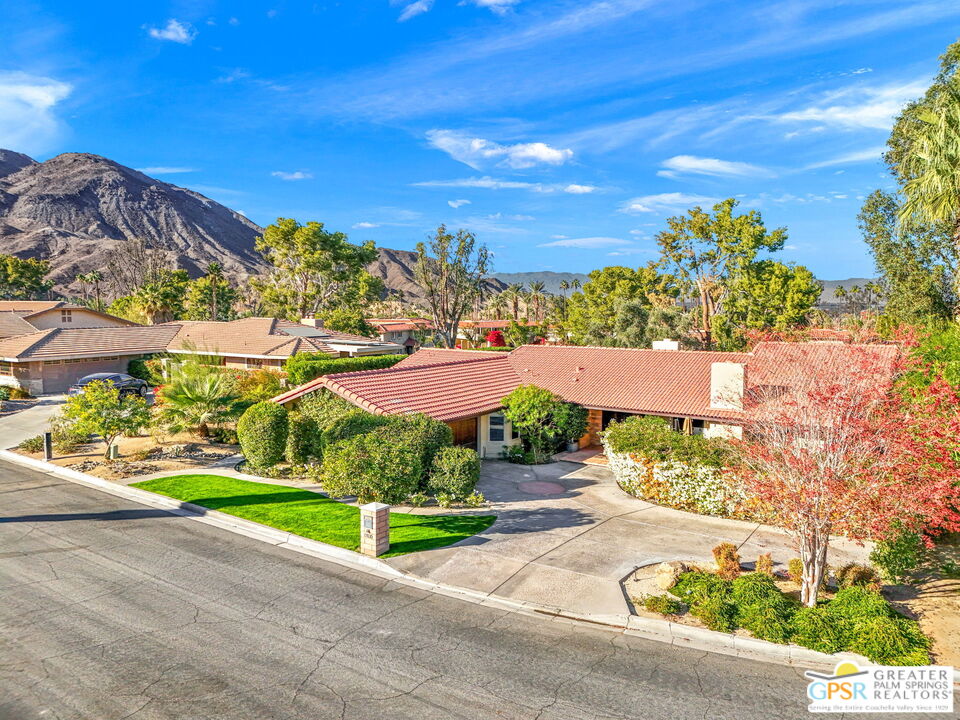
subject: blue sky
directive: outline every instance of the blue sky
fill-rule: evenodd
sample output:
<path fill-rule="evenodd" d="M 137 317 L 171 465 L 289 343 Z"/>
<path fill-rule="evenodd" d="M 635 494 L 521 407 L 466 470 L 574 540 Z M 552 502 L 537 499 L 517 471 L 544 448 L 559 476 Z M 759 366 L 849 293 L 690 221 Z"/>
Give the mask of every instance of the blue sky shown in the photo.
<path fill-rule="evenodd" d="M 668 215 L 731 195 L 762 212 L 768 227 L 787 226 L 790 237 L 784 259 L 809 265 L 821 279 L 869 275 L 873 266 L 855 224 L 863 195 L 891 183 L 879 158 L 893 117 L 905 101 L 920 95 L 937 68 L 937 57 L 957 36 L 960 7 L 956 0 L 739 2 L 627 0 L 341 0 L 337 2 L 42 2 L 3 0 L 0 27 L 0 145 L 45 159 L 65 150 L 97 153 L 206 194 L 264 225 L 279 216 L 316 221 L 386 247 L 410 249 L 439 223 L 472 229 L 494 251 L 496 271 L 585 271 L 610 264 L 641 265 L 656 256 L 654 237 Z"/>

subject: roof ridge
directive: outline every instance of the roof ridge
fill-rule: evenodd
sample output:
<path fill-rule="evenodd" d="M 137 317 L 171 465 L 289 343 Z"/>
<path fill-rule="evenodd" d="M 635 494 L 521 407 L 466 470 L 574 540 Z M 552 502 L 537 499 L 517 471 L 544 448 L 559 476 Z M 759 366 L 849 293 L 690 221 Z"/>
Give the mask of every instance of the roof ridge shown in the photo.
<path fill-rule="evenodd" d="M 609 346 L 575 345 L 524 344 L 516 347 L 509 352 L 503 354 L 512 355 L 518 350 L 527 347 L 531 348 L 574 349 L 580 350 L 585 349 L 594 349 L 608 351 L 621 351 L 666 353 L 703 354 L 744 355 L 751 355 L 753 352 L 741 351 L 732 351 L 689 349 L 682 349 L 672 350 L 656 348 L 645 348 Z"/>
<path fill-rule="evenodd" d="M 363 375 L 383 374 L 390 371 L 399 372 L 406 372 L 431 368 L 468 364 L 478 362 L 487 361 L 487 358 L 478 358 L 455 360 L 441 362 L 404 365 L 402 366 L 398 364 L 385 368 L 380 368 L 368 370 L 362 370 L 339 373 L 332 373 L 321 377 L 341 377 Z M 501 357 L 505 357 L 508 353 L 490 353 L 493 357 L 490 359 L 495 359 Z"/>

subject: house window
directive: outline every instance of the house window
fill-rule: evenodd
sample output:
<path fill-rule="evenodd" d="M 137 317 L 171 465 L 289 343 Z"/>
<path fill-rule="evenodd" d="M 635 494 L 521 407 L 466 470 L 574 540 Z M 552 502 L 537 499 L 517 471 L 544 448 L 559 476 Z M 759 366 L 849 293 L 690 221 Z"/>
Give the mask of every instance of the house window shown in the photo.
<path fill-rule="evenodd" d="M 44 365 L 58 365 L 62 363 L 62 361 L 60 360 L 48 360 L 43 362 Z"/>
<path fill-rule="evenodd" d="M 491 414 L 489 420 L 489 440 L 492 442 L 504 442 L 504 431 L 505 419 L 503 415 L 499 414 Z"/>
<path fill-rule="evenodd" d="M 261 369 L 264 365 L 264 360 L 261 358 L 247 358 L 245 361 L 245 367 L 248 369 Z"/>
<path fill-rule="evenodd" d="M 62 309 L 61 312 L 61 323 L 72 323 L 72 311 L 69 309 Z"/>
<path fill-rule="evenodd" d="M 0 375 L 11 376 L 13 375 L 12 363 L 8 362 L 0 362 Z"/>

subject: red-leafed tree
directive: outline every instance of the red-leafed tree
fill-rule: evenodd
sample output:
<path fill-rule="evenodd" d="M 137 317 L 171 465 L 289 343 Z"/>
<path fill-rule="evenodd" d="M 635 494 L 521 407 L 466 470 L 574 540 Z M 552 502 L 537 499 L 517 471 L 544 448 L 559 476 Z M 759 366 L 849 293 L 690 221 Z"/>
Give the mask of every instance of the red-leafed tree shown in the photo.
<path fill-rule="evenodd" d="M 506 344 L 503 332 L 499 330 L 491 330 L 485 337 L 486 341 L 493 347 L 505 347 Z"/>
<path fill-rule="evenodd" d="M 783 345 L 768 358 L 768 370 L 761 367 L 744 400 L 744 436 L 739 443 L 745 493 L 766 503 L 779 526 L 785 528 L 797 543 L 803 564 L 801 602 L 812 607 L 825 574 L 831 533 L 859 540 L 886 538 L 896 525 L 930 535 L 960 529 L 960 488 L 960 393 L 941 379 L 922 389 L 896 388 L 894 378 L 905 369 L 903 359 L 892 346 L 850 346 L 792 343 Z"/>

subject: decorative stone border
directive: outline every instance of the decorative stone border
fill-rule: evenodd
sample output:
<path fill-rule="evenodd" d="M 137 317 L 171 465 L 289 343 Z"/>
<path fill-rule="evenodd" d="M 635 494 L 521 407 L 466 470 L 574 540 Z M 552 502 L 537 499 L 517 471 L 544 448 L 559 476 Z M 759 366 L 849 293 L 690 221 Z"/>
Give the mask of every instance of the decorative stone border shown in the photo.
<path fill-rule="evenodd" d="M 437 583 L 399 571 L 381 560 L 244 519 L 82 473 L 0 449 L 0 459 L 21 465 L 82 485 L 267 543 L 329 561 L 406 585 L 449 597 L 532 616 L 548 617 L 556 621 L 589 625 L 668 644 L 764 662 L 831 671 L 839 661 L 847 659 L 869 665 L 867 658 L 851 653 L 825 654 L 797 646 L 777 644 L 754 638 L 748 638 L 658 619 L 622 614 L 585 614 L 568 612 L 561 608 L 523 601 L 517 601 L 464 588 Z M 960 670 L 954 669 L 954 686 L 960 686 Z"/>

